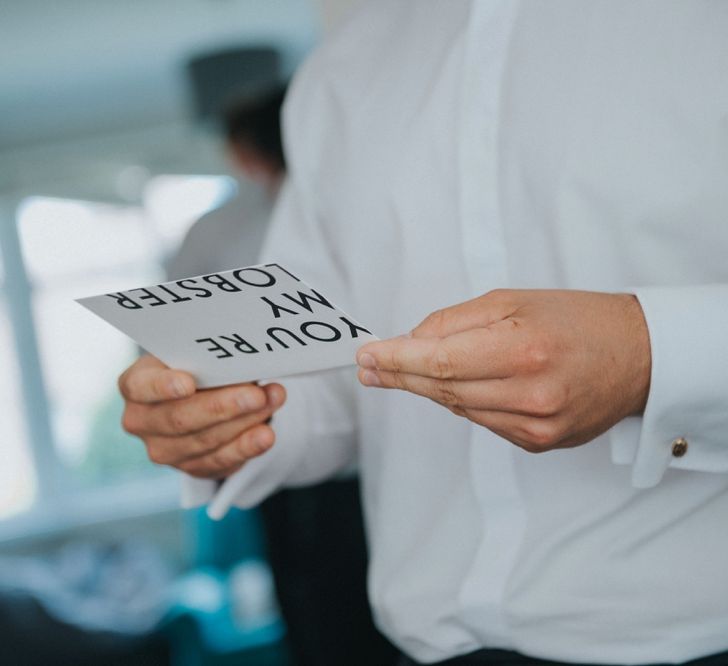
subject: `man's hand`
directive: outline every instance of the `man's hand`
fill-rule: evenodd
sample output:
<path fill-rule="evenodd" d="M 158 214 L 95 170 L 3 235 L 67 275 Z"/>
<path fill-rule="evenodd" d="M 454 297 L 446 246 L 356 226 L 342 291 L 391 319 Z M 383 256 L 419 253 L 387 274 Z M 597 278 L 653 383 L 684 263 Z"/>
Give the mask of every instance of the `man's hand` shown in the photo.
<path fill-rule="evenodd" d="M 265 423 L 285 401 L 285 390 L 279 383 L 262 386 L 243 384 L 212 389 L 196 390 L 194 379 L 187 373 L 170 369 L 153 356 L 144 356 L 127 369 L 119 378 L 119 388 L 126 402 L 122 423 L 126 431 L 141 438 L 145 443 L 149 457 L 153 462 L 173 466 L 194 476 L 206 478 L 225 478 L 239 469 L 247 460 L 263 453 L 273 445 L 275 437 L 273 430 Z"/>
<path fill-rule="evenodd" d="M 472 300 L 431 314 L 408 336 L 371 343 L 358 350 L 359 378 L 364 385 L 403 389 L 430 398 L 533 453 L 586 443 L 628 415 L 642 413 L 647 399 L 651 370 L 650 342 L 640 304 L 633 295 L 559 290 L 497 290 Z"/>

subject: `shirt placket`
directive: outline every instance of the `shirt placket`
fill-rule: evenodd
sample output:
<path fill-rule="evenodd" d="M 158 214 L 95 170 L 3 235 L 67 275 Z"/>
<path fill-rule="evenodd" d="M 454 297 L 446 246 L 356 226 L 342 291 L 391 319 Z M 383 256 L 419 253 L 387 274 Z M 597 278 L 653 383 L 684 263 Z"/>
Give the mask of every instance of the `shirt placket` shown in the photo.
<path fill-rule="evenodd" d="M 494 288 L 508 286 L 508 270 L 505 235 L 498 202 L 499 160 L 500 94 L 507 61 L 508 45 L 519 3 L 507 0 L 499 3 L 473 2 L 466 51 L 460 111 L 459 161 L 460 211 L 464 257 L 472 295 L 476 296 Z M 526 516 L 515 473 L 513 445 L 480 426 L 472 425 L 469 442 L 470 480 L 482 519 L 480 543 L 470 567 L 463 577 L 458 599 L 462 618 L 483 646 L 510 647 L 511 639 L 504 613 L 504 601 L 507 582 L 515 564 L 524 531 Z"/>

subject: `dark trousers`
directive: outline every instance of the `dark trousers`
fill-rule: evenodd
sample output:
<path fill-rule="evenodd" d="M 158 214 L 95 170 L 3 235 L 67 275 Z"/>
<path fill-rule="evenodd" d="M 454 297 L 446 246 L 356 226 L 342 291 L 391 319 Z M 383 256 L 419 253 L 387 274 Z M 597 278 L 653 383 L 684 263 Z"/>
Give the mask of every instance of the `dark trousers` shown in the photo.
<path fill-rule="evenodd" d="M 281 610 L 288 629 L 287 639 L 293 657 L 292 666 L 395 666 L 399 653 L 374 626 L 367 597 L 366 586 L 367 552 L 359 494 L 359 482 L 355 479 L 341 479 L 310 487 L 283 490 L 265 501 L 261 507 L 268 555 L 272 568 Z"/>
<path fill-rule="evenodd" d="M 532 658 L 514 652 L 501 650 L 482 650 L 433 664 L 426 666 L 599 666 L 595 664 L 577 664 Z M 717 654 L 686 662 L 681 666 L 728 666 L 728 652 Z M 425 666 L 407 657 L 402 657 L 399 666 Z M 650 664 L 645 666 L 670 666 L 667 664 Z M 600 666 L 609 666 L 604 664 Z"/>

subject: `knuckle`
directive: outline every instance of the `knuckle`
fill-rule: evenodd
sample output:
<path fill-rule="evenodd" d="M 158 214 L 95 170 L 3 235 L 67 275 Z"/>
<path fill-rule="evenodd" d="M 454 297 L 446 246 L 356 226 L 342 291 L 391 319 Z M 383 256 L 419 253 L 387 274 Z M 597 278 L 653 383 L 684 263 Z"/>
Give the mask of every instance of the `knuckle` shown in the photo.
<path fill-rule="evenodd" d="M 527 370 L 534 372 L 540 371 L 547 367 L 550 359 L 550 355 L 546 345 L 540 340 L 533 340 L 525 346 L 523 355 L 524 363 Z"/>
<path fill-rule="evenodd" d="M 216 436 L 214 430 L 208 428 L 196 434 L 193 440 L 194 453 L 200 454 L 208 451 L 214 448 L 221 443 Z"/>
<path fill-rule="evenodd" d="M 447 318 L 447 312 L 443 309 L 439 309 L 429 314 L 418 327 L 418 329 L 422 329 L 426 331 L 434 333 L 435 335 L 444 328 Z"/>
<path fill-rule="evenodd" d="M 393 374 L 398 375 L 401 371 L 401 363 L 399 355 L 395 349 L 392 349 L 389 355 L 389 366 Z"/>
<path fill-rule="evenodd" d="M 451 381 L 447 380 L 440 380 L 435 383 L 435 399 L 442 404 L 452 406 L 459 404 L 460 401 L 458 396 Z"/>
<path fill-rule="evenodd" d="M 499 301 L 504 301 L 510 299 L 512 290 L 507 289 L 503 288 L 499 288 L 488 291 L 483 295 L 490 300 Z"/>
<path fill-rule="evenodd" d="M 229 450 L 234 447 L 227 446 L 214 451 L 207 455 L 206 458 L 209 467 L 216 470 L 221 470 L 226 468 L 235 463 L 235 459 L 234 450 Z"/>
<path fill-rule="evenodd" d="M 447 405 L 448 409 L 457 416 L 462 417 L 470 418 L 470 416 L 466 410 L 458 405 Z M 469 419 L 472 420 L 474 419 Z"/>
<path fill-rule="evenodd" d="M 150 461 L 155 464 L 164 465 L 169 463 L 169 459 L 162 449 L 152 444 L 147 444 L 147 455 Z"/>
<path fill-rule="evenodd" d="M 175 406 L 171 408 L 167 411 L 166 422 L 171 432 L 181 434 L 186 433 L 188 428 L 188 421 L 185 411 Z"/>
<path fill-rule="evenodd" d="M 145 430 L 147 423 L 146 412 L 143 406 L 130 403 L 125 406 L 121 419 L 121 426 L 123 430 L 129 434 L 136 436 L 140 436 Z"/>
<path fill-rule="evenodd" d="M 231 415 L 232 409 L 228 401 L 226 401 L 224 397 L 219 394 L 215 394 L 210 397 L 207 406 L 207 410 L 212 417 L 217 421 L 227 420 Z"/>
<path fill-rule="evenodd" d="M 447 348 L 439 344 L 431 356 L 429 369 L 433 377 L 440 379 L 449 379 L 453 377 L 453 362 L 451 354 Z"/>
<path fill-rule="evenodd" d="M 528 453 L 536 454 L 541 453 L 545 450 L 527 440 L 513 439 L 512 442 L 524 450 Z"/>
<path fill-rule="evenodd" d="M 121 426 L 124 431 L 132 435 L 136 435 L 138 431 L 138 423 L 134 414 L 133 410 L 128 406 L 124 411 L 122 415 L 121 422 Z"/>
<path fill-rule="evenodd" d="M 408 390 L 409 386 L 407 380 L 399 371 L 394 371 L 389 373 L 388 377 L 390 380 L 393 387 L 400 390 Z"/>
<path fill-rule="evenodd" d="M 525 427 L 525 442 L 527 450 L 534 453 L 545 451 L 555 447 L 558 443 L 560 439 L 560 431 L 552 421 L 538 421 L 534 420 Z"/>
<path fill-rule="evenodd" d="M 517 303 L 516 290 L 504 288 L 498 288 L 487 292 L 480 297 L 482 303 L 487 306 L 499 308 L 505 308 L 509 310 L 516 308 Z"/>

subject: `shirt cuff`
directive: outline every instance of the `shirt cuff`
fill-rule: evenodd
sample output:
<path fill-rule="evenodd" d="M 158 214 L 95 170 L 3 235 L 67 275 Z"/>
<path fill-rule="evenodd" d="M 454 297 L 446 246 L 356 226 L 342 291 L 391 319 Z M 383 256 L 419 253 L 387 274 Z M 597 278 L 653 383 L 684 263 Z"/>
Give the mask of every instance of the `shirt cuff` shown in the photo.
<path fill-rule="evenodd" d="M 181 504 L 185 509 L 208 504 L 207 512 L 210 517 L 217 520 L 223 518 L 231 507 L 248 508 L 258 504 L 275 490 L 285 484 L 288 477 L 296 466 L 307 435 L 302 430 L 307 422 L 305 415 L 305 397 L 301 392 L 289 391 L 286 403 L 274 418 L 272 424 L 276 434 L 276 442 L 270 450 L 259 456 L 246 462 L 240 470 L 226 479 L 221 485 L 218 481 L 194 478 L 187 475 L 183 476 Z"/>
<path fill-rule="evenodd" d="M 630 418 L 616 425 L 610 433 L 612 440 L 612 460 L 617 463 L 632 463 L 632 484 L 637 487 L 651 487 L 659 482 L 668 468 L 710 472 L 727 472 L 728 466 L 728 284 L 691 287 L 646 287 L 633 290 L 641 305 L 647 324 L 651 344 L 652 364 L 650 393 L 642 418 Z"/>
<path fill-rule="evenodd" d="M 183 473 L 181 484 L 181 506 L 185 509 L 195 508 L 207 504 L 213 497 L 218 486 L 218 481 L 196 478 Z"/>

